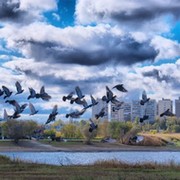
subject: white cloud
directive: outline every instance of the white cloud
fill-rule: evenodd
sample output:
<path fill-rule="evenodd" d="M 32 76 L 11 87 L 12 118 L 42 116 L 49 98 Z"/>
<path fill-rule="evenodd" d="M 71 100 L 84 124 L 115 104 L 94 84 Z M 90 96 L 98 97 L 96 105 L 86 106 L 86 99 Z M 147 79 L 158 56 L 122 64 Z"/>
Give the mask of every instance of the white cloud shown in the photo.
<path fill-rule="evenodd" d="M 172 59 L 177 57 L 180 56 L 180 44 L 177 42 L 170 39 L 167 39 L 163 37 L 159 36 L 155 36 L 152 40 L 152 44 L 159 52 L 158 57 L 157 55 L 156 60 L 163 59 Z"/>

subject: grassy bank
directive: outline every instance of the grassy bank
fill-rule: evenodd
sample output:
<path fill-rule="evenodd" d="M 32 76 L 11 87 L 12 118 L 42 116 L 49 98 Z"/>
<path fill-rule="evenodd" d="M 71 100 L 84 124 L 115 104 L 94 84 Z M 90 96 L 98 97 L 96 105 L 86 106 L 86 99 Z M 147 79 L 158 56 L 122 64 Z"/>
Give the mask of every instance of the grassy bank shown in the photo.
<path fill-rule="evenodd" d="M 179 179 L 180 175 L 180 166 L 175 165 L 171 163 L 167 165 L 147 164 L 142 164 L 130 165 L 116 161 L 112 161 L 98 162 L 93 165 L 85 166 L 62 166 L 42 165 L 31 163 L 26 163 L 16 160 L 13 161 L 6 157 L 0 156 L 0 179 L 39 179 L 37 180 L 46 179 L 53 179 L 84 180 L 91 180 L 96 179 L 109 180 L 124 179 L 128 180 L 151 179 L 161 180 L 168 179 Z"/>

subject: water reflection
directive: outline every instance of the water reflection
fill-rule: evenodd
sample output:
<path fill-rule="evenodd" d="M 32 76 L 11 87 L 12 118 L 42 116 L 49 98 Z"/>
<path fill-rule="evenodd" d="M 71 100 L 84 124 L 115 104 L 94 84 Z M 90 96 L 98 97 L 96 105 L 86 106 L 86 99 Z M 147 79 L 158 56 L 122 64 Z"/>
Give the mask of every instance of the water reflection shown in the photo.
<path fill-rule="evenodd" d="M 8 152 L 6 153 L 0 153 L 0 154 L 5 155 L 11 158 L 12 159 L 19 159 L 25 161 L 29 161 L 39 163 L 51 164 L 56 165 L 81 165 L 92 164 L 97 161 L 100 160 L 119 160 L 125 162 L 127 162 L 133 164 L 133 163 L 154 162 L 163 164 L 168 163 L 173 161 L 174 163 L 179 164 L 180 164 L 180 152 Z"/>

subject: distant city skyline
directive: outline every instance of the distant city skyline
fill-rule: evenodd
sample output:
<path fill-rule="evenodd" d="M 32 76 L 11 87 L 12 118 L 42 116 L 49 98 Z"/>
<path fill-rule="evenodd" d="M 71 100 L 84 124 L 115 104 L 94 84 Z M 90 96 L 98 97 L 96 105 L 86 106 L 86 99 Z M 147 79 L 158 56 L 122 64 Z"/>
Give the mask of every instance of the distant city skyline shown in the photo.
<path fill-rule="evenodd" d="M 65 115 L 71 111 L 83 108 L 76 104 L 70 104 L 69 101 L 63 102 L 62 97 L 73 91 L 76 86 L 80 87 L 85 95 L 86 100 L 90 101 L 90 93 L 96 98 L 101 98 L 106 92 L 106 85 L 111 89 L 114 85 L 123 83 L 128 92 L 122 93 L 115 90 L 113 91 L 117 96 L 127 101 L 139 98 L 144 89 L 151 99 L 160 99 L 164 97 L 174 100 L 179 96 L 180 88 L 180 38 L 179 34 L 180 24 L 180 0 L 159 0 L 157 1 L 151 0 L 142 1 L 136 0 L 30 0 L 0 0 L 0 88 L 4 85 L 14 92 L 14 85 L 16 81 L 19 81 L 25 90 L 21 96 L 12 96 L 21 104 L 27 101 L 27 97 L 29 94 L 28 88 L 31 87 L 38 91 L 44 85 L 48 94 L 52 96 L 51 100 L 47 102 L 37 99 L 31 101 L 39 112 L 32 117 L 29 117 L 27 109 L 21 118 L 31 118 L 45 123 L 53 107 L 57 104 L 59 114 L 56 118 L 62 118 L 66 121 Z M 10 115 L 13 111 L 13 108 L 5 103 L 3 98 L 0 96 L 0 115 L 2 116 L 5 108 Z M 91 111 L 89 108 L 82 118 L 87 119 L 91 117 Z"/>

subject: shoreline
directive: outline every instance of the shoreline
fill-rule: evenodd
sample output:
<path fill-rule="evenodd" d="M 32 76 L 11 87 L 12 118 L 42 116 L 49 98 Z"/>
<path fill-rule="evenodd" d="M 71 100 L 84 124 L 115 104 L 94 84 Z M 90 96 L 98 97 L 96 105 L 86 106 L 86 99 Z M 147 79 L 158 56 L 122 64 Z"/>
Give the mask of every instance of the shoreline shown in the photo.
<path fill-rule="evenodd" d="M 38 141 L 32 140 L 28 141 L 21 141 L 17 144 L 12 143 L 11 145 L 0 145 L 0 153 L 9 152 L 73 152 L 122 152 L 180 152 L 180 148 L 179 147 L 171 146 L 145 146 L 129 145 L 113 143 L 104 143 L 98 144 L 100 143 L 95 143 L 90 145 L 82 144 L 78 144 L 57 146 L 53 146 L 50 144 L 44 144 Z"/>

